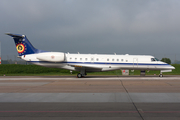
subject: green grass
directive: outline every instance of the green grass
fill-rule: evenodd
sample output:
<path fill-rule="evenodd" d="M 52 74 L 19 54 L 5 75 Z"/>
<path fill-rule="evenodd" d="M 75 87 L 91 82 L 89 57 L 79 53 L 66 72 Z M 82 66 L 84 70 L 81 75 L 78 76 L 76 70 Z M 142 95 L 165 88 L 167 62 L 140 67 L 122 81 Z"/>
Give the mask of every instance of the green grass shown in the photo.
<path fill-rule="evenodd" d="M 1 65 L 0 66 L 0 75 L 25 75 L 23 76 L 27 75 L 31 75 L 29 76 L 36 75 L 71 75 L 69 71 L 69 70 L 54 68 L 50 68 L 34 65 L 24 65 L 8 64 L 3 64 Z M 77 75 L 77 72 L 74 72 L 74 74 L 76 73 Z"/>
<path fill-rule="evenodd" d="M 70 74 L 70 71 L 68 70 L 56 68 L 50 68 L 34 65 L 25 65 L 7 64 L 3 64 L 1 65 L 0 66 L 0 75 L 3 76 L 3 75 L 10 76 L 47 76 L 45 75 L 50 76 L 54 75 L 56 76 L 69 75 L 77 75 L 78 72 L 74 70 L 72 74 Z M 88 75 L 122 75 L 121 70 L 116 70 L 114 71 L 100 72 L 96 72 L 88 73 Z M 163 73 L 165 75 L 180 75 L 180 64 L 173 64 L 172 67 L 173 65 L 176 69 L 171 72 Z M 159 71 L 146 71 L 146 75 L 153 75 L 155 74 L 157 75 L 161 72 Z M 139 70 L 135 70 L 133 73 L 130 69 L 130 75 L 140 75 L 140 71 Z"/>

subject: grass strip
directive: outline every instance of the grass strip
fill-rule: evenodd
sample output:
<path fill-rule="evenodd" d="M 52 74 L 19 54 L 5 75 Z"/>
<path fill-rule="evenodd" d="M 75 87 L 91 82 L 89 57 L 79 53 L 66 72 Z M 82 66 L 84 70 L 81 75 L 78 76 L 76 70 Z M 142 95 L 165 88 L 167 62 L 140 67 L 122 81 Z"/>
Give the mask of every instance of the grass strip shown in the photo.
<path fill-rule="evenodd" d="M 69 75 L 77 75 L 78 72 L 77 71 L 73 71 L 72 74 L 70 74 L 70 71 L 68 70 L 56 68 L 50 68 L 34 65 L 28 65 L 10 64 L 1 64 L 0 67 L 0 76 L 6 75 L 7 76 L 50 76 L 54 75 L 56 76 Z M 115 71 L 100 72 L 96 72 L 88 73 L 88 75 L 122 75 L 122 74 L 121 70 L 113 70 Z M 171 72 L 163 73 L 165 75 L 180 75 L 180 64 L 172 64 L 176 69 Z M 161 72 L 159 71 L 146 71 L 146 75 L 157 75 Z M 140 75 L 140 71 L 135 69 L 133 73 L 130 69 L 129 74 L 132 75 Z"/>

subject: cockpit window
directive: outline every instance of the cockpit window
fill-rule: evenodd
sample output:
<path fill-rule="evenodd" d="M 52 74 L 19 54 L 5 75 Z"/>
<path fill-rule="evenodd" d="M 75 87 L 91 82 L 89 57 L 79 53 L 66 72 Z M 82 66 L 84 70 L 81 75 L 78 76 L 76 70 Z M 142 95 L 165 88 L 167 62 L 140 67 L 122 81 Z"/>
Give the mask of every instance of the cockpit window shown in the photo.
<path fill-rule="evenodd" d="M 151 58 L 151 61 L 156 61 L 155 58 Z"/>
<path fill-rule="evenodd" d="M 156 61 L 159 61 L 159 59 L 155 58 Z"/>
<path fill-rule="evenodd" d="M 156 58 L 151 58 L 151 61 L 160 61 Z"/>

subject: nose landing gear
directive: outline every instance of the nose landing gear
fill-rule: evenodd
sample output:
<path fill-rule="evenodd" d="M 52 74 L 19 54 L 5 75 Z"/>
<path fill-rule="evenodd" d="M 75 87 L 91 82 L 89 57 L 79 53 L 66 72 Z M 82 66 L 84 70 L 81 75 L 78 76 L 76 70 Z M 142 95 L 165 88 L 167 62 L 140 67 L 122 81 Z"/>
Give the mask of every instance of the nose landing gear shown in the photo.
<path fill-rule="evenodd" d="M 158 77 L 163 77 L 162 73 L 158 75 L 160 76 Z"/>
<path fill-rule="evenodd" d="M 161 69 L 159 76 L 159 77 L 163 77 L 162 71 Z"/>

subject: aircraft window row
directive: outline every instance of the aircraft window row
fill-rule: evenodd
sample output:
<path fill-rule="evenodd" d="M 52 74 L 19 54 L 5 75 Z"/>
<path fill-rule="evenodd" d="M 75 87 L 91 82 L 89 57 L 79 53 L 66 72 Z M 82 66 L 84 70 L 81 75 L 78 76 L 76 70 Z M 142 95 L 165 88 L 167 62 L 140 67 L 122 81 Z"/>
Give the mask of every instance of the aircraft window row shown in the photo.
<path fill-rule="evenodd" d="M 89 59 L 85 58 L 86 61 Z M 68 58 L 71 60 L 72 60 L 72 58 Z M 81 57 L 80 60 L 83 60 Z M 77 60 L 77 58 L 74 59 Z"/>
<path fill-rule="evenodd" d="M 79 58 L 80 61 L 84 60 L 82 59 L 84 58 Z M 88 58 L 85 58 L 85 61 L 88 61 Z M 91 61 L 94 61 L 94 58 L 91 58 Z M 99 58 L 96 58 L 96 61 L 99 61 Z M 121 63 L 122 62 L 125 60 L 123 59 L 121 59 Z M 109 57 L 108 59 L 107 57 L 107 61 L 110 61 Z M 72 60 L 74 59 L 70 57 L 69 59 Z M 76 60 L 78 60 L 78 58 L 73 58 Z M 119 59 L 116 59 L 116 61 L 120 61 Z M 152 61 L 152 59 L 156 61 L 154 58 L 151 58 Z M 112 59 L 112 61 L 115 61 L 115 59 Z M 125 61 L 127 62 L 129 61 L 127 60 Z"/>
<path fill-rule="evenodd" d="M 107 59 L 107 61 L 110 61 L 110 59 Z M 115 59 L 112 59 L 112 61 L 115 61 Z M 119 59 L 116 59 L 116 61 L 119 61 Z M 123 61 L 123 59 L 120 60 Z"/>

